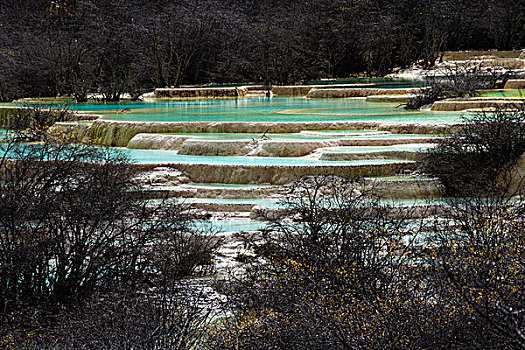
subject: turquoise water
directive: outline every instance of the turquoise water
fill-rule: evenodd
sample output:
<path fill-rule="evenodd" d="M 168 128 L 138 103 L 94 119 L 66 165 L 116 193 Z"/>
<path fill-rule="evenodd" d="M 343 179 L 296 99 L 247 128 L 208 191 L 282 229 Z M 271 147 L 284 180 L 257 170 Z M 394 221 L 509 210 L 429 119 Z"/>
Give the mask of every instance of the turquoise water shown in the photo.
<path fill-rule="evenodd" d="M 221 233 L 228 233 L 255 230 L 263 229 L 267 227 L 268 223 L 261 221 L 246 219 L 225 219 L 221 220 L 215 220 L 197 221 L 193 224 L 199 229 L 206 230 L 212 227 L 214 232 Z"/>
<path fill-rule="evenodd" d="M 422 138 L 436 137 L 439 135 L 423 134 L 392 134 L 388 132 L 382 132 L 366 130 L 350 130 L 346 131 L 304 131 L 300 133 L 278 134 L 268 134 L 258 133 L 257 134 L 251 133 L 170 133 L 165 135 L 181 136 L 195 138 L 200 138 L 214 140 L 228 140 L 235 141 L 239 140 L 243 141 L 248 140 L 290 140 L 321 141 L 325 140 L 362 138 L 371 139 L 379 138 L 383 139 L 386 138 L 391 139 Z"/>
<path fill-rule="evenodd" d="M 326 89 L 359 89 L 363 88 L 384 89 L 407 89 L 418 88 L 422 85 L 421 84 L 413 83 L 385 83 L 381 84 L 376 84 L 369 86 L 364 87 L 362 86 L 352 87 L 351 85 L 343 87 L 337 86 L 331 87 L 333 86 L 328 85 L 327 84 Z M 325 88 L 324 86 L 323 89 Z"/>
<path fill-rule="evenodd" d="M 440 135 L 428 134 L 386 134 L 382 135 L 378 135 L 370 136 L 365 135 L 357 137 L 360 139 L 425 139 L 432 138 L 441 137 Z"/>
<path fill-rule="evenodd" d="M 488 97 L 507 98 L 524 98 L 525 100 L 525 90 L 518 90 L 511 89 L 507 90 L 485 91 L 480 94 L 480 97 Z"/>
<path fill-rule="evenodd" d="M 178 121 L 187 122 L 209 121 L 236 122 L 284 122 L 369 121 L 443 123 L 455 123 L 460 121 L 463 114 L 454 112 L 408 111 L 401 108 L 397 108 L 398 104 L 368 102 L 364 99 L 307 99 L 303 97 L 278 97 L 270 99 L 264 97 L 260 98 L 184 100 L 165 100 L 153 102 L 95 103 L 71 104 L 70 108 L 74 110 L 96 113 L 102 115 L 107 119 L 126 121 L 172 122 Z M 129 109 L 128 113 L 120 113 L 125 109 Z"/>
<path fill-rule="evenodd" d="M 402 163 L 405 161 L 391 160 L 373 160 L 351 161 L 338 162 L 322 161 L 314 159 L 306 158 L 274 157 L 254 157 L 232 156 L 207 156 L 179 155 L 176 151 L 158 150 L 126 149 L 120 149 L 123 153 L 128 155 L 132 161 L 139 163 L 174 163 L 197 164 L 222 165 L 268 166 L 295 166 L 344 165 L 348 166 L 355 165 L 370 165 L 383 164 Z"/>
<path fill-rule="evenodd" d="M 242 184 L 232 184 L 210 183 L 188 183 L 180 185 L 180 187 L 187 188 L 193 188 L 216 189 L 251 189 L 272 188 L 277 186 L 272 185 L 264 185 Z"/>
<path fill-rule="evenodd" d="M 195 138 L 201 138 L 217 140 L 250 140 L 254 139 L 257 140 L 262 139 L 264 133 L 257 133 L 259 134 L 251 133 L 197 133 L 199 134 L 191 133 L 170 133 L 164 135 L 185 136 Z M 295 133 L 289 134 L 265 134 L 263 139 L 277 140 L 309 140 L 309 141 L 334 139 L 334 137 L 329 135 L 325 136 L 319 135 L 314 136 L 305 134 Z"/>
<path fill-rule="evenodd" d="M 369 180 L 390 181 L 394 181 L 419 180 L 430 180 L 435 178 L 416 175 L 398 175 L 396 176 L 384 176 L 372 178 L 368 178 Z"/>
<path fill-rule="evenodd" d="M 193 204 L 243 204 L 256 205 L 267 208 L 279 208 L 286 207 L 287 204 L 276 199 L 220 199 L 198 198 L 189 198 L 178 202 Z M 380 201 L 382 205 L 397 207 L 405 207 L 435 205 L 445 205 L 448 203 L 442 199 L 426 200 L 428 199 L 397 199 L 395 200 L 382 200 Z"/>
<path fill-rule="evenodd" d="M 270 208 L 280 207 L 279 200 L 275 199 L 276 200 L 270 199 L 259 199 L 255 198 L 251 199 L 233 199 L 215 198 L 217 199 L 211 198 L 186 198 L 182 200 L 178 200 L 178 202 L 192 204 L 230 204 L 234 205 L 236 204 L 257 205 L 263 207 L 272 207 Z"/>
<path fill-rule="evenodd" d="M 381 203 L 385 205 L 390 205 L 396 207 L 407 207 L 416 206 L 437 205 L 446 205 L 447 201 L 443 199 L 436 199 L 432 200 L 424 199 L 396 199 L 394 200 L 381 200 Z"/>
<path fill-rule="evenodd" d="M 435 146 L 435 144 L 416 144 L 418 145 L 410 144 L 399 144 L 401 145 L 383 146 L 354 146 L 332 147 L 323 149 L 323 151 L 331 153 L 365 153 L 374 152 L 395 151 L 418 152 L 424 151 L 427 149 Z"/>
<path fill-rule="evenodd" d="M 372 136 L 384 134 L 391 134 L 385 131 L 369 130 L 320 130 L 318 131 L 302 131 L 301 133 L 302 135 L 313 136 L 313 135 L 318 136 L 322 135 L 323 136 L 353 136 L 351 137 L 360 136 Z"/>

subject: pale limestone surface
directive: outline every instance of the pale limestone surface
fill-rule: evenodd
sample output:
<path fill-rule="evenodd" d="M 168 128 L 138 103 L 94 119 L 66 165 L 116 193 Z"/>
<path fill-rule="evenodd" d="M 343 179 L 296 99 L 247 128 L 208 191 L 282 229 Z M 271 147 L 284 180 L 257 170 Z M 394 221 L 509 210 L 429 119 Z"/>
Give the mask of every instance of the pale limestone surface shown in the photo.
<path fill-rule="evenodd" d="M 443 196 L 445 192 L 444 186 L 436 179 L 428 178 L 420 178 L 396 180 L 382 180 L 380 177 L 375 179 L 369 179 L 369 186 L 374 189 L 375 193 L 384 198 L 389 199 L 403 199 L 414 198 L 418 199 L 433 198 L 437 198 Z"/>
<path fill-rule="evenodd" d="M 372 151 L 365 153 L 359 153 L 327 152 L 323 152 L 319 160 L 328 161 L 351 161 L 360 160 L 383 159 L 393 159 L 414 160 L 418 160 L 420 157 L 420 153 L 416 152 L 397 150 L 387 150 L 383 151 Z"/>
<path fill-rule="evenodd" d="M 166 150 L 178 150 L 184 141 L 192 137 L 189 136 L 169 135 L 161 134 L 148 134 L 143 133 L 135 135 L 127 144 L 127 148 L 134 149 L 143 149 Z"/>
<path fill-rule="evenodd" d="M 283 157 L 299 157 L 308 155 L 318 148 L 323 147 L 334 146 L 339 144 L 338 140 L 316 141 L 292 141 L 270 140 L 265 140 L 257 142 L 257 147 L 248 155 L 253 156 Z"/>
<path fill-rule="evenodd" d="M 507 99 L 468 99 L 464 100 L 452 99 L 438 101 L 434 102 L 431 108 L 432 111 L 461 111 L 471 109 L 478 109 L 491 108 L 499 106 L 506 107 L 512 107 L 519 103 L 523 101 L 522 99 Z"/>
<path fill-rule="evenodd" d="M 328 86 L 335 88 L 353 87 L 357 88 L 370 87 L 375 84 L 331 84 L 329 85 L 302 85 L 280 86 L 272 86 L 271 92 L 276 96 L 306 96 L 312 89 L 317 88 L 325 88 Z"/>
<path fill-rule="evenodd" d="M 244 122 L 140 122 L 96 120 L 89 129 L 89 135 L 97 144 L 102 145 L 121 147 L 126 147 L 131 139 L 136 135 L 140 133 L 216 133 L 298 133 L 302 131 L 331 130 L 371 130 L 386 131 L 398 134 L 439 134 L 452 126 L 448 125 L 431 123 L 398 123 L 341 121 L 337 122 L 257 122 L 250 123 Z"/>
<path fill-rule="evenodd" d="M 214 156 L 234 156 L 232 155 L 240 156 L 245 155 L 252 151 L 256 146 L 252 141 L 246 140 L 214 140 L 192 139 L 188 139 L 183 142 L 180 147 L 178 153 L 184 155 Z"/>
<path fill-rule="evenodd" d="M 392 216 L 402 216 L 406 218 L 420 218 L 434 216 L 439 216 L 444 214 L 446 209 L 441 205 L 430 204 L 411 207 L 396 207 L 391 213 Z M 254 220 L 272 220 L 281 218 L 286 214 L 287 210 L 282 208 L 270 208 L 258 206 L 254 206 L 250 213 L 250 218 Z"/>
<path fill-rule="evenodd" d="M 152 169 L 148 171 L 143 172 L 137 175 L 134 180 L 138 185 L 143 186 L 152 186 L 156 185 L 173 186 L 188 182 L 188 178 L 180 171 L 171 167 L 163 167 L 159 166 Z"/>
<path fill-rule="evenodd" d="M 179 154 L 190 155 L 215 156 L 249 156 L 272 157 L 299 157 L 308 155 L 320 148 L 324 147 L 347 146 L 386 146 L 398 144 L 421 143 L 427 143 L 433 139 L 431 137 L 403 138 L 398 139 L 394 138 L 375 139 L 373 138 L 347 138 L 338 138 L 344 135 L 335 135 L 334 139 L 322 141 L 298 140 L 214 140 L 195 137 L 159 134 L 137 134 L 128 143 L 127 148 L 134 149 L 177 150 Z M 379 133 L 376 135 L 382 135 L 388 132 Z M 371 132 L 369 136 L 375 136 Z"/>
<path fill-rule="evenodd" d="M 400 95 L 415 94 L 420 90 L 416 88 L 388 89 L 366 88 L 314 88 L 307 94 L 307 98 L 338 98 L 361 97 L 384 95 Z"/>
<path fill-rule="evenodd" d="M 504 89 L 525 89 L 525 79 L 511 79 L 507 81 L 504 87 Z"/>
<path fill-rule="evenodd" d="M 205 87 L 201 88 L 160 88 L 156 89 L 154 93 L 156 98 L 220 98 L 243 97 L 247 94 L 248 90 L 244 87 Z"/>
<path fill-rule="evenodd" d="M 404 95 L 375 95 L 367 96 L 366 99 L 367 102 L 373 102 L 392 103 L 398 103 L 403 104 L 407 103 L 410 99 L 415 97 L 417 95 L 413 94 L 408 94 Z"/>
<path fill-rule="evenodd" d="M 172 163 L 163 165 L 177 170 L 183 173 L 191 182 L 202 183 L 243 184 L 259 184 L 282 185 L 290 183 L 303 177 L 309 175 L 333 175 L 338 176 L 344 179 L 353 179 L 357 177 L 367 177 L 388 176 L 414 170 L 415 164 L 412 162 L 396 162 L 396 163 L 365 165 L 318 165 L 310 166 L 266 165 L 262 166 L 237 164 L 233 165 L 200 164 L 178 163 Z M 160 166 L 159 164 L 136 164 L 135 166 L 140 170 L 145 171 L 153 169 Z"/>

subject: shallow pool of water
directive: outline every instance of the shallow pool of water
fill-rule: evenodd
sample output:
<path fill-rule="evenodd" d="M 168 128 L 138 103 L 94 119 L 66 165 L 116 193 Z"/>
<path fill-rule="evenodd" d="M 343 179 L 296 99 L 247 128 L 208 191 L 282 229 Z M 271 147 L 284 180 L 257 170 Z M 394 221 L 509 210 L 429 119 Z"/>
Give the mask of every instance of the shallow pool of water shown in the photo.
<path fill-rule="evenodd" d="M 232 184 L 212 183 L 186 183 L 179 186 L 185 188 L 191 188 L 214 189 L 251 189 L 270 188 L 277 187 L 273 185 L 264 185 L 242 184 Z"/>
<path fill-rule="evenodd" d="M 220 165 L 253 166 L 315 166 L 328 165 L 332 166 L 343 165 L 347 166 L 358 165 L 374 165 L 383 164 L 402 163 L 406 161 L 392 160 L 370 160 L 350 161 L 334 162 L 305 158 L 277 157 L 254 157 L 232 156 L 207 156 L 179 155 L 176 151 L 158 150 L 126 149 L 121 149 L 123 153 L 128 155 L 132 161 L 139 163 L 175 163 L 198 164 Z"/>
<path fill-rule="evenodd" d="M 196 204 L 230 204 L 234 205 L 239 204 L 253 205 L 257 205 L 263 207 L 269 207 L 273 208 L 280 207 L 280 202 L 276 199 L 269 199 L 251 198 L 241 199 L 235 198 L 231 199 L 227 198 L 185 198 L 185 199 L 176 200 L 181 203 Z"/>
<path fill-rule="evenodd" d="M 446 205 L 447 201 L 443 199 L 431 199 L 433 200 L 425 199 L 396 199 L 392 200 L 388 199 L 389 200 L 381 200 L 381 204 L 397 207 L 405 207 L 433 205 Z"/>
<path fill-rule="evenodd" d="M 201 229 L 204 231 L 209 230 L 210 232 L 223 233 L 229 233 L 262 229 L 266 228 L 268 224 L 267 222 L 247 219 L 239 219 L 228 219 L 212 220 L 198 221 L 194 223 L 197 229 Z M 210 231 L 210 225 L 214 229 Z"/>
<path fill-rule="evenodd" d="M 524 98 L 525 100 L 525 91 L 523 90 L 498 90 L 494 91 L 486 91 L 481 93 L 479 97 L 490 97 L 509 98 Z"/>
<path fill-rule="evenodd" d="M 424 139 L 441 137 L 440 135 L 430 134 L 383 134 L 385 135 L 380 135 L 366 136 L 368 135 L 359 136 L 359 139 Z"/>
<path fill-rule="evenodd" d="M 209 121 L 226 122 L 266 122 L 363 121 L 406 122 L 441 123 L 454 123 L 460 121 L 462 114 L 453 112 L 411 111 L 398 108 L 398 104 L 369 102 L 362 98 L 336 99 L 309 99 L 302 97 L 285 97 L 265 98 L 265 97 L 248 98 L 185 100 L 165 100 L 153 102 L 87 103 L 69 105 L 72 110 L 91 112 L 102 115 L 107 119 L 125 121 L 172 122 L 178 121 L 187 122 Z"/>
<path fill-rule="evenodd" d="M 430 148 L 435 146 L 435 144 L 399 144 L 401 145 L 383 146 L 352 146 L 336 147 L 332 147 L 324 148 L 323 151 L 333 153 L 364 153 L 375 152 L 394 151 L 417 152 L 422 152 Z"/>
<path fill-rule="evenodd" d="M 170 133 L 164 135 L 185 136 L 195 138 L 199 138 L 219 140 L 290 140 L 323 140 L 334 139 L 334 137 L 330 135 L 323 136 L 319 135 L 314 136 L 306 134 L 298 133 L 284 134 L 244 133 L 176 133 Z M 356 134 L 361 134 L 360 132 L 356 131 Z"/>

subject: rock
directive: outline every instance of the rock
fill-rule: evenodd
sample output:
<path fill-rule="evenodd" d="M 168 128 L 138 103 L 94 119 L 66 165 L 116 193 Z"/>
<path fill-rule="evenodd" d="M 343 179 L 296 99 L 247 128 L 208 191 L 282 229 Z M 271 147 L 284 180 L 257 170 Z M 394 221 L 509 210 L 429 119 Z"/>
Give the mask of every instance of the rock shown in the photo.
<path fill-rule="evenodd" d="M 284 157 L 301 157 L 310 154 L 318 148 L 338 145 L 337 140 L 329 141 L 292 141 L 270 140 L 260 141 L 257 148 L 252 151 L 249 155 L 252 156 Z"/>
<path fill-rule="evenodd" d="M 373 190 L 377 194 L 383 198 L 388 199 L 413 198 L 422 198 L 420 199 L 437 198 L 442 197 L 445 193 L 444 186 L 437 179 L 429 178 L 422 178 L 414 177 L 413 179 L 385 180 L 380 178 L 368 179 L 369 185 Z"/>
<path fill-rule="evenodd" d="M 143 149 L 166 150 L 175 150 L 179 149 L 181 145 L 186 139 L 191 138 L 188 136 L 168 135 L 162 134 L 149 134 L 141 133 L 136 135 L 131 139 L 127 145 L 127 148 L 134 149 Z"/>
<path fill-rule="evenodd" d="M 248 140 L 215 140 L 193 139 L 189 139 L 184 141 L 181 145 L 178 153 L 184 155 L 214 156 L 234 156 L 232 155 L 240 156 L 245 155 L 252 151 L 257 144 Z"/>
<path fill-rule="evenodd" d="M 413 170 L 416 165 L 412 162 L 394 162 L 385 164 L 341 165 L 299 165 L 295 166 L 291 165 L 266 165 L 262 166 L 254 165 L 242 165 L 202 164 L 174 163 L 170 164 L 170 168 L 177 169 L 187 176 L 191 182 L 200 183 L 247 184 L 262 184 L 281 185 L 290 183 L 303 177 L 309 175 L 334 175 L 346 179 L 352 179 L 359 177 L 390 176 L 408 170 Z M 136 164 L 135 167 L 146 170 L 160 166 L 153 164 Z"/>
<path fill-rule="evenodd" d="M 325 87 L 338 88 L 351 87 L 356 88 L 373 86 L 375 84 L 333 84 L 329 85 L 302 85 L 280 86 L 272 86 L 272 93 L 276 96 L 306 96 L 312 89 L 317 88 L 327 88 Z"/>
<path fill-rule="evenodd" d="M 511 79 L 507 81 L 504 87 L 504 89 L 525 89 L 525 79 Z"/>
<path fill-rule="evenodd" d="M 503 172 L 500 176 L 500 183 L 508 186 L 508 195 L 517 195 L 522 196 L 524 192 L 525 188 L 525 153 L 519 159 L 513 168 L 508 172 Z"/>
<path fill-rule="evenodd" d="M 89 129 L 89 136 L 99 145 L 126 147 L 130 141 L 138 134 L 169 133 L 256 133 L 297 133 L 302 131 L 327 130 L 377 130 L 405 134 L 412 133 L 427 134 L 439 134 L 448 126 L 440 124 L 420 123 L 400 123 L 340 121 L 328 122 L 215 122 L 138 122 L 103 120 L 96 120 Z"/>
<path fill-rule="evenodd" d="M 409 94 L 405 95 L 376 95 L 378 96 L 370 95 L 372 96 L 367 96 L 366 101 L 369 102 L 393 103 L 398 103 L 403 104 L 408 103 L 408 101 L 416 96 L 416 95 L 412 94 Z"/>
<path fill-rule="evenodd" d="M 359 152 L 351 153 L 353 152 L 323 152 L 319 160 L 330 161 L 349 161 L 377 159 L 390 159 L 413 160 L 417 160 L 421 157 L 419 152 L 403 151 L 391 151 L 381 151 Z"/>
<path fill-rule="evenodd" d="M 402 95 L 415 94 L 419 92 L 418 88 L 387 89 L 370 88 L 314 88 L 308 93 L 307 98 L 341 98 L 358 97 L 362 97 L 382 95 Z"/>
<path fill-rule="evenodd" d="M 136 176 L 135 180 L 138 185 L 145 186 L 156 186 L 160 185 L 167 186 L 176 186 L 185 183 L 189 182 L 188 177 L 184 175 L 181 171 L 174 169 L 170 167 L 156 167 L 151 170 L 141 173 Z"/>
<path fill-rule="evenodd" d="M 248 90 L 244 87 L 210 87 L 206 88 L 159 88 L 155 90 L 155 97 L 160 98 L 214 98 L 243 97 L 247 94 Z"/>
<path fill-rule="evenodd" d="M 507 107 L 505 106 L 512 107 L 524 100 L 516 99 L 468 99 L 464 100 L 448 99 L 450 100 L 435 101 L 431 108 L 432 111 L 460 111 L 470 109 L 475 109 L 492 108 L 498 106 Z"/>

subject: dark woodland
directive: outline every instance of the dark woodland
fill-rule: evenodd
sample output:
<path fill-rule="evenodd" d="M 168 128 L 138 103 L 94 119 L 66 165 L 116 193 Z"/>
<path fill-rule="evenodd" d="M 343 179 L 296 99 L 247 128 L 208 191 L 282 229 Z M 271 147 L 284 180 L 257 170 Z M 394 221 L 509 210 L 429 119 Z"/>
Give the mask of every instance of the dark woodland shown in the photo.
<path fill-rule="evenodd" d="M 265 229 L 233 234 L 243 250 L 234 257 L 235 269 L 215 265 L 229 236 L 218 236 L 215 228 L 201 224 L 212 215 L 178 201 L 146 199 L 139 168 L 118 150 L 99 146 L 74 126 L 63 130 L 53 124 L 79 118 L 70 109 L 27 106 L 0 118 L 5 137 L 0 144 L 0 348 L 29 350 L 110 349 L 149 350 L 182 349 L 525 349 L 525 202 L 523 197 L 525 137 L 525 111 L 523 104 L 481 111 L 453 127 L 417 160 L 417 169 L 409 176 L 426 175 L 439 179 L 445 188 L 443 197 L 420 206 L 394 206 L 364 179 L 344 180 L 334 176 L 305 177 L 281 188 L 281 210 L 260 214 L 268 223 Z M 101 0 L 0 0 L 0 102 L 26 97 L 69 96 L 82 103 L 94 91 L 108 101 L 118 101 L 125 93 L 136 99 L 155 88 L 187 85 L 256 83 L 264 85 L 302 83 L 324 78 L 380 76 L 416 63 L 428 70 L 449 50 L 513 50 L 525 48 L 525 1 L 516 0 L 286 0 L 181 0 L 177 1 Z M 510 78 L 512 72 L 490 72 L 467 65 L 467 70 L 450 70 L 445 77 L 429 77 L 419 94 L 405 106 L 414 109 L 438 99 L 471 97 Z"/>
<path fill-rule="evenodd" d="M 380 76 L 390 72 L 395 67 L 406 67 L 417 61 L 425 67 L 431 67 L 443 50 L 497 49 L 502 50 L 518 49 L 524 46 L 525 3 L 513 0 L 434 0 L 370 1 L 346 0 L 258 1 L 248 0 L 160 1 L 83 0 L 55 1 L 43 0 L 25 1 L 3 0 L 0 5 L 0 101 L 8 101 L 19 97 L 58 96 L 70 95 L 81 101 L 86 99 L 88 90 L 101 93 L 108 100 L 116 100 L 124 91 L 136 98 L 145 91 L 158 87 L 213 83 L 221 84 L 250 82 L 268 84 L 298 83 L 321 78 L 347 77 L 353 74 Z"/>

